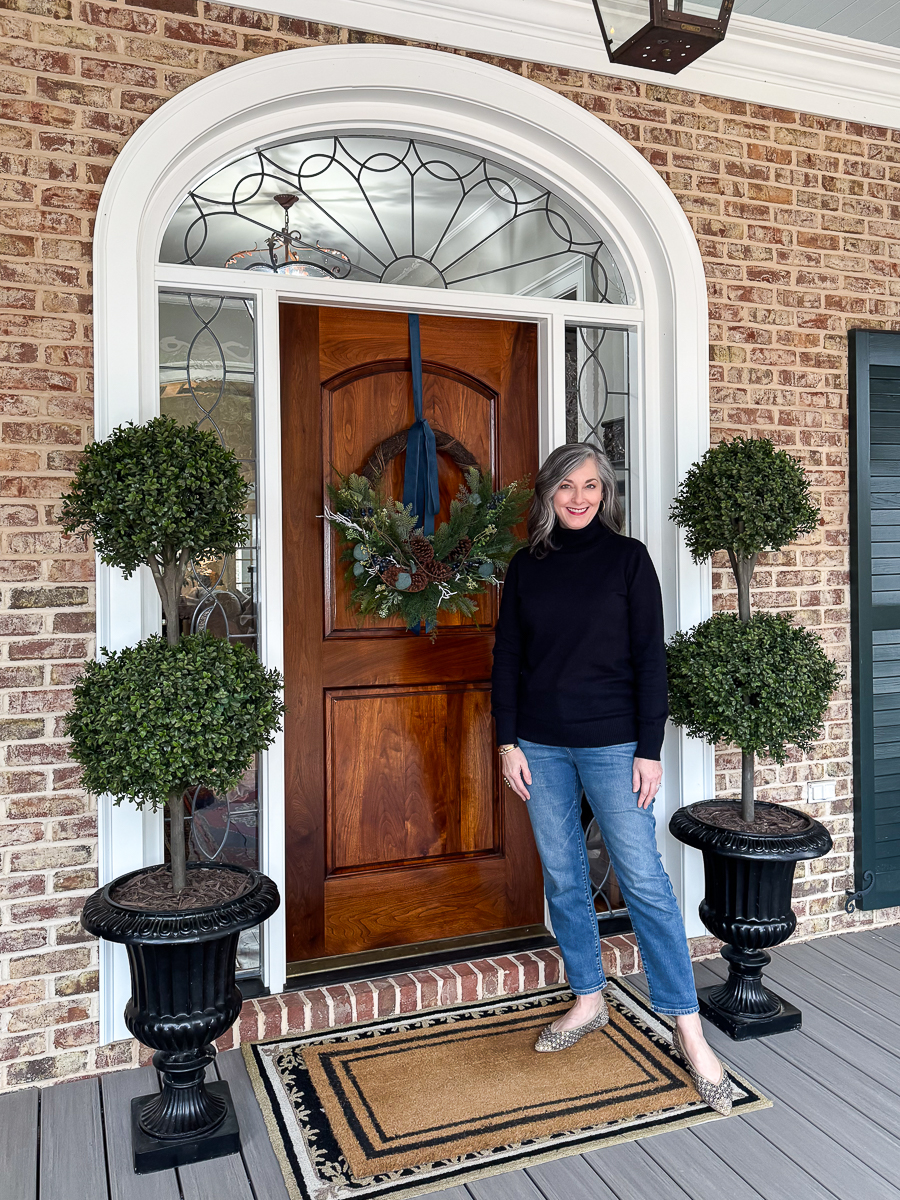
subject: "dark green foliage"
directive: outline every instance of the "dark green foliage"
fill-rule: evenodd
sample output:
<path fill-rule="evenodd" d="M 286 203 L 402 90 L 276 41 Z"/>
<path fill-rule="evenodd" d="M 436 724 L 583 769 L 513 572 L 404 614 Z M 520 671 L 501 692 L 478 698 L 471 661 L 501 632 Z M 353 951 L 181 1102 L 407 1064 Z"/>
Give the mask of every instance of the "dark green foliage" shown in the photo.
<path fill-rule="evenodd" d="M 94 794 L 112 793 L 118 802 L 125 798 L 155 807 L 188 787 L 201 784 L 222 796 L 236 784 L 251 763 L 253 755 L 270 744 L 285 709 L 280 699 L 282 681 L 278 671 L 265 669 L 251 650 L 207 634 L 184 637 L 173 647 L 157 636 L 86 665 L 84 673 L 75 686 L 74 707 L 65 720 L 74 758 L 84 767 L 84 786 Z"/>
<path fill-rule="evenodd" d="M 411 630 L 423 624 L 431 631 L 441 610 L 472 616 L 476 610 L 475 598 L 500 580 L 513 554 L 525 543 L 512 530 L 523 519 L 532 491 L 517 481 L 493 492 L 490 475 L 473 468 L 466 472 L 466 482 L 450 505 L 449 517 L 425 540 L 433 551 L 433 559 L 444 566 L 443 577 L 420 588 L 399 589 L 391 582 L 398 569 L 409 577 L 423 578 L 429 571 L 429 563 L 418 560 L 409 540 L 416 534 L 416 519 L 410 508 L 384 495 L 364 477 L 352 473 L 328 489 L 333 510 L 325 514 L 344 542 L 341 560 L 348 563 L 347 581 L 352 590 L 351 598 L 360 616 L 375 614 L 383 619 L 399 613 Z"/>
<path fill-rule="evenodd" d="M 842 676 L 841 669 L 827 656 L 817 635 L 793 624 L 789 616 L 758 612 L 746 623 L 731 613 L 719 613 L 690 631 L 675 634 L 667 648 L 671 720 L 692 735 L 713 743 L 723 742 L 736 745 L 745 753 L 763 754 L 783 764 L 788 743 L 806 751 L 818 735 L 830 699 Z"/>
<path fill-rule="evenodd" d="M 156 559 L 162 565 L 207 554 L 226 555 L 233 552 L 246 537 L 245 509 L 251 492 L 235 455 L 215 435 L 161 416 L 143 425 L 120 425 L 106 440 L 87 445 L 68 494 L 63 499 L 60 523 L 67 532 L 89 531 L 103 563 L 122 569 L 127 578 L 142 564 Z"/>
<path fill-rule="evenodd" d="M 687 472 L 670 510 L 671 519 L 684 529 L 687 546 L 696 562 L 706 559 L 717 550 L 731 551 L 738 559 L 750 559 L 762 550 L 777 550 L 816 528 L 819 512 L 809 495 L 809 484 L 802 466 L 789 453 L 776 449 L 770 439 L 735 437 L 712 448 Z"/>

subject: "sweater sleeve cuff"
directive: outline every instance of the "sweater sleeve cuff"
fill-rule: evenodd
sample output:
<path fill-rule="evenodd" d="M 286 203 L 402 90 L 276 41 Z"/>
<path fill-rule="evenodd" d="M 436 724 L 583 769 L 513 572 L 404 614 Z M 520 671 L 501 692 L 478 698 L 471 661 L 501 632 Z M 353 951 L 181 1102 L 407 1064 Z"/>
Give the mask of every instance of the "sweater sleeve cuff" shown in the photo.
<path fill-rule="evenodd" d="M 516 723 L 515 716 L 511 714 L 499 714 L 495 715 L 496 737 L 496 742 L 497 746 L 507 745 L 516 742 Z"/>
<path fill-rule="evenodd" d="M 637 746 L 635 752 L 635 757 L 656 761 L 660 760 L 666 725 L 639 725 Z"/>

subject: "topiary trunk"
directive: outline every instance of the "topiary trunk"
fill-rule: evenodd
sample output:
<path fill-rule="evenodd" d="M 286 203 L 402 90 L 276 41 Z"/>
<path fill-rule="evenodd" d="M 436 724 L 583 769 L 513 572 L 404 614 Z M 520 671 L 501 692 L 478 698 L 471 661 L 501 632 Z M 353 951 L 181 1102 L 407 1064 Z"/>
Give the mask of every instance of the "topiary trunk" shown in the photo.
<path fill-rule="evenodd" d="M 178 608 L 190 555 L 186 549 L 179 552 L 171 551 L 161 560 L 152 555 L 147 561 L 161 600 L 165 619 L 167 644 L 173 646 L 180 642 L 181 632 Z M 170 850 L 173 890 L 176 894 L 182 891 L 186 885 L 186 858 L 184 838 L 184 812 L 183 789 L 170 791 L 167 804 L 170 817 Z"/>
<path fill-rule="evenodd" d="M 180 639 L 180 623 L 178 613 L 178 608 L 184 584 L 185 576 L 190 559 L 190 553 L 187 549 L 180 552 L 168 548 L 163 560 L 151 555 L 147 561 L 161 601 L 166 625 L 166 638 L 169 645 L 176 645 Z"/>
<path fill-rule="evenodd" d="M 184 792 L 180 789 L 171 791 L 168 800 L 168 804 L 170 819 L 170 852 L 173 886 L 173 890 L 176 894 L 182 891 L 186 885 L 186 858 L 184 832 Z"/>
<path fill-rule="evenodd" d="M 755 788 L 754 784 L 755 772 L 755 755 L 753 751 L 742 751 L 741 767 L 742 771 L 741 786 L 741 814 L 744 821 L 751 824 L 755 821 Z"/>
<path fill-rule="evenodd" d="M 733 551 L 728 550 L 729 557 L 736 581 L 738 594 L 738 615 L 742 622 L 749 623 L 751 618 L 750 593 L 750 584 L 758 557 L 757 553 L 748 558 L 737 556 Z M 741 818 L 750 825 L 755 820 L 755 790 L 754 786 L 755 768 L 755 752 L 742 749 L 741 792 Z"/>

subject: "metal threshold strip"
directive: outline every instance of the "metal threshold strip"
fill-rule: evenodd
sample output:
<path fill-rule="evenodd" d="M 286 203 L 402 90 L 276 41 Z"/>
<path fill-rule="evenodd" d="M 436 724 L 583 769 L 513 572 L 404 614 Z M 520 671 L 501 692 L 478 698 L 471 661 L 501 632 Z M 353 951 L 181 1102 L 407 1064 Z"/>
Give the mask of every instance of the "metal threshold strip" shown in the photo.
<path fill-rule="evenodd" d="M 473 958 L 493 958 L 512 951 L 517 952 L 548 948 L 556 945 L 556 940 L 543 923 L 511 929 L 489 931 L 481 934 L 386 948 L 355 954 L 313 959 L 289 963 L 285 990 L 297 990 L 311 986 L 320 987 L 448 965 Z M 608 936 L 629 931 L 631 927 L 627 914 L 615 913 L 599 919 L 601 936 Z"/>
<path fill-rule="evenodd" d="M 349 982 L 458 962 L 467 957 L 483 957 L 497 954 L 509 949 L 523 950 L 555 945 L 555 941 L 543 923 L 513 929 L 497 930 L 480 934 L 384 948 L 360 953 L 306 960 L 288 964 L 286 990 Z"/>

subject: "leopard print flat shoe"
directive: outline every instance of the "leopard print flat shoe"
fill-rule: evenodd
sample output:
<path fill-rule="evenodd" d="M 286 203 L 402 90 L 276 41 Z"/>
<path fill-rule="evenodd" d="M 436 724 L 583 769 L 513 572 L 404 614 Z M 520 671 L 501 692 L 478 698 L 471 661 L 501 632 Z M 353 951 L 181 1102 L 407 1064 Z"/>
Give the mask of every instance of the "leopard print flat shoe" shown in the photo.
<path fill-rule="evenodd" d="M 574 1045 L 582 1038 L 588 1034 L 604 1027 L 609 1022 L 610 1016 L 606 1000 L 601 996 L 601 1006 L 596 1016 L 589 1021 L 582 1025 L 568 1030 L 555 1031 L 550 1024 L 542 1030 L 535 1044 L 534 1049 L 539 1052 L 554 1052 L 564 1050 Z"/>
<path fill-rule="evenodd" d="M 693 1066 L 684 1048 L 677 1026 L 673 1029 L 673 1046 L 683 1060 L 690 1074 L 693 1083 L 702 1100 L 715 1111 L 726 1117 L 731 1113 L 733 1098 L 732 1085 L 722 1064 L 720 1063 L 721 1074 L 718 1082 L 714 1082 L 699 1074 Z"/>

